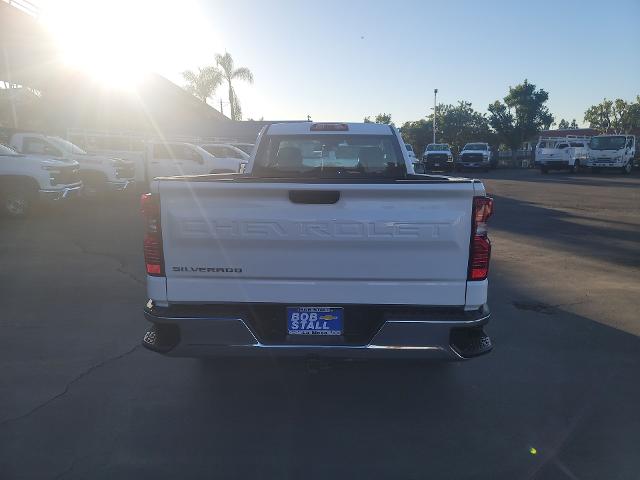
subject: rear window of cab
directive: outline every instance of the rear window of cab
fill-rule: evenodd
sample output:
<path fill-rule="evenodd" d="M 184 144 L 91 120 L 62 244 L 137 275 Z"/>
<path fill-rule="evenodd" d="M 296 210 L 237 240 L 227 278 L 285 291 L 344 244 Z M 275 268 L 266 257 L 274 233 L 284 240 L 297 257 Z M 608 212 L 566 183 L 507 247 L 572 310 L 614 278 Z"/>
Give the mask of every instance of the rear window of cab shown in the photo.
<path fill-rule="evenodd" d="M 403 177 L 407 174 L 404 159 L 397 140 L 394 135 L 324 134 L 306 134 L 304 135 L 268 135 L 260 142 L 255 160 L 254 171 L 261 176 L 281 176 L 330 178 L 369 177 Z"/>

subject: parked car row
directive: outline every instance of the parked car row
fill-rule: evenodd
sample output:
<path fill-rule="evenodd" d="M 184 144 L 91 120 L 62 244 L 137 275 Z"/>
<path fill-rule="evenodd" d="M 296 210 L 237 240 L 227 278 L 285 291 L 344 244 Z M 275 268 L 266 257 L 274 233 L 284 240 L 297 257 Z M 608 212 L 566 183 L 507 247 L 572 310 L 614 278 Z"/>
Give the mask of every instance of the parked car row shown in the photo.
<path fill-rule="evenodd" d="M 569 170 L 573 172 L 578 172 L 587 167 L 592 171 L 616 169 L 626 174 L 631 173 L 636 152 L 636 139 L 634 135 L 599 135 L 594 137 L 578 136 L 557 137 L 549 138 L 541 137 L 536 147 L 536 163 L 542 173 L 547 173 L 552 170 Z"/>
<path fill-rule="evenodd" d="M 633 169 L 637 151 L 635 135 L 618 134 L 620 135 L 600 135 L 591 137 L 570 135 L 563 137 L 540 137 L 535 150 L 535 165 L 545 174 L 552 170 L 569 170 L 575 173 L 587 168 L 592 171 L 607 170 L 618 170 L 628 175 Z M 453 154 L 449 145 L 445 143 L 434 143 L 427 145 L 421 159 L 416 159 L 411 145 L 407 144 L 406 148 L 413 162 L 415 172 L 422 173 L 438 171 L 443 172 L 460 172 L 464 170 L 481 170 L 485 172 L 496 167 L 497 159 L 487 142 L 467 143 L 457 156 Z"/>
<path fill-rule="evenodd" d="M 119 145 L 117 150 L 102 148 L 96 152 L 88 152 L 77 145 L 60 137 L 31 132 L 13 133 L 7 145 L 0 145 L 0 191 L 1 209 L 4 214 L 14 217 L 26 216 L 35 204 L 41 202 L 58 202 L 81 194 L 86 197 L 99 198 L 111 193 L 117 195 L 130 189 L 147 190 L 149 184 L 154 178 L 165 176 L 228 173 L 243 172 L 251 156 L 245 151 L 252 151 L 253 144 L 238 144 L 208 143 L 200 145 L 184 142 L 150 141 L 144 143 L 142 151 L 126 150 L 126 145 Z"/>
<path fill-rule="evenodd" d="M 477 170 L 488 171 L 495 166 L 491 149 L 488 143 L 478 142 L 466 144 L 457 157 L 454 156 L 449 145 L 445 143 L 434 143 L 427 145 L 421 159 L 417 161 L 414 154 L 414 168 L 416 172 L 423 173 L 435 171 L 451 172 L 455 171 L 459 172 L 465 170 Z"/>

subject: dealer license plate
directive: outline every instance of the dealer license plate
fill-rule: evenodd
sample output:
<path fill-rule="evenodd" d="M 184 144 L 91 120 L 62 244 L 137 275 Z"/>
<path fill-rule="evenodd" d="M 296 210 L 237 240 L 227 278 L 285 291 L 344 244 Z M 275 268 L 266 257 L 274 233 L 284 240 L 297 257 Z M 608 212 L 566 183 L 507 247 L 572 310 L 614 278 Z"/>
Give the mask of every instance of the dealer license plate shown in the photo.
<path fill-rule="evenodd" d="M 287 307 L 287 327 L 289 335 L 329 335 L 338 336 L 343 334 L 343 308 L 339 307 Z"/>

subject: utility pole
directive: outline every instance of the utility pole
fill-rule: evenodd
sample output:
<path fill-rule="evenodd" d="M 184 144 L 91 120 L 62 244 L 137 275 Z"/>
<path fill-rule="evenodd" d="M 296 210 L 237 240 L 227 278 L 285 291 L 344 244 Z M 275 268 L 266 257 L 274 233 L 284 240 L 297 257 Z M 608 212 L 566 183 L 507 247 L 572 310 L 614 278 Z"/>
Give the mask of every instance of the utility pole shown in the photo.
<path fill-rule="evenodd" d="M 223 102 L 221 97 L 220 99 L 220 113 L 224 115 L 223 110 Z"/>
<path fill-rule="evenodd" d="M 433 125 L 433 142 L 435 145 L 436 141 L 436 124 L 437 104 L 437 98 L 438 88 L 434 89 L 434 104 Z"/>

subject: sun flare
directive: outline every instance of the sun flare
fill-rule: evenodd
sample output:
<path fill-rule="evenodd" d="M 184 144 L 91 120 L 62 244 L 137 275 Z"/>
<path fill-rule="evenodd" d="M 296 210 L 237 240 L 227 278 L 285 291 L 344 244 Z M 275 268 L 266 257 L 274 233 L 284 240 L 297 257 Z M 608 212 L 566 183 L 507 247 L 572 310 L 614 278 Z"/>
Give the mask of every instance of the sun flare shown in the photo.
<path fill-rule="evenodd" d="M 166 60 L 169 54 L 175 55 L 177 46 L 184 40 L 193 38 L 194 25 L 198 26 L 199 16 L 194 4 L 180 5 L 179 9 L 170 3 L 144 0 L 134 1 L 115 0 L 111 1 L 101 0 L 85 1 L 65 0 L 52 2 L 44 7 L 42 18 L 56 40 L 65 64 L 84 71 L 106 86 L 122 88 L 134 88 L 146 72 L 150 71 Z"/>

